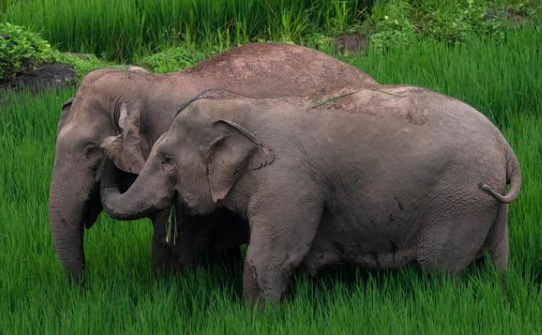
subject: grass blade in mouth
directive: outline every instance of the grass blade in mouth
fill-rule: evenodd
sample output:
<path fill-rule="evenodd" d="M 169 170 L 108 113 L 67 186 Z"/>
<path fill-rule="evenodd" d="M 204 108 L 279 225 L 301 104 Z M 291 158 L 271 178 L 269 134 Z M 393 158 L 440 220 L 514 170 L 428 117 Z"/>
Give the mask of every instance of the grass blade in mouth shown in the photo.
<path fill-rule="evenodd" d="M 166 243 L 170 245 L 175 245 L 178 235 L 177 225 L 176 214 L 176 207 L 174 203 L 170 206 L 170 211 L 167 223 L 167 228 Z"/>

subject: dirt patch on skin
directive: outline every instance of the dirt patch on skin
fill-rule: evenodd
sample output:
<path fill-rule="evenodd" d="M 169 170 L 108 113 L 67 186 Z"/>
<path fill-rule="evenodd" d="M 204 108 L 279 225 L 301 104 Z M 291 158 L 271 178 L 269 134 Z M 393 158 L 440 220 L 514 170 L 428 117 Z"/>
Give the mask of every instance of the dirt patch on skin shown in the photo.
<path fill-rule="evenodd" d="M 222 100 L 237 99 L 241 99 L 245 97 L 226 90 L 220 89 L 214 89 L 206 92 L 202 94 L 197 97 L 197 100 L 206 99 L 218 99 Z"/>
<path fill-rule="evenodd" d="M 415 87 L 408 87 L 381 86 L 377 87 L 345 87 L 320 90 L 306 96 L 310 104 L 309 109 L 335 109 L 351 113 L 362 113 L 378 117 L 391 117 L 403 119 L 414 125 L 423 125 L 429 120 L 431 113 L 426 97 L 427 90 Z"/>
<path fill-rule="evenodd" d="M 299 87 L 310 87 L 312 83 L 318 83 L 323 77 L 330 78 L 329 87 L 340 85 L 367 84 L 378 85 L 373 79 L 358 69 L 337 60 L 323 53 L 304 47 L 296 45 L 272 43 L 255 43 L 231 49 L 198 64 L 192 68 L 186 70 L 186 74 L 195 74 L 204 78 L 214 78 L 222 81 L 222 86 L 226 85 L 228 80 L 244 81 L 256 85 L 265 85 L 270 92 L 266 96 L 271 96 L 284 79 L 289 77 L 291 81 L 299 81 Z M 225 79 L 224 73 L 228 73 Z M 301 92 L 292 92 L 296 94 Z"/>
<path fill-rule="evenodd" d="M 289 46 L 275 43 L 255 43 L 234 48 L 213 57 L 198 64 L 193 67 L 186 70 L 186 72 L 198 72 L 216 68 L 217 67 L 225 66 L 226 64 L 237 65 L 241 65 L 240 62 L 255 61 L 264 58 L 269 58 L 269 53 L 274 52 L 273 56 L 277 56 L 276 52 Z M 296 48 L 290 48 L 292 52 L 296 52 Z"/>
<path fill-rule="evenodd" d="M 310 109 L 319 108 L 329 109 L 331 108 L 342 109 L 346 109 L 347 103 L 349 101 L 351 101 L 351 96 L 357 93 L 364 88 L 341 87 L 336 88 L 325 88 L 312 93 L 307 96 L 312 105 L 311 105 Z"/>
<path fill-rule="evenodd" d="M 125 72 L 115 69 L 99 69 L 93 71 L 89 73 L 84 77 L 76 94 L 76 96 L 84 97 L 89 96 L 97 90 L 94 86 L 94 83 L 99 80 L 112 73 L 123 73 Z"/>

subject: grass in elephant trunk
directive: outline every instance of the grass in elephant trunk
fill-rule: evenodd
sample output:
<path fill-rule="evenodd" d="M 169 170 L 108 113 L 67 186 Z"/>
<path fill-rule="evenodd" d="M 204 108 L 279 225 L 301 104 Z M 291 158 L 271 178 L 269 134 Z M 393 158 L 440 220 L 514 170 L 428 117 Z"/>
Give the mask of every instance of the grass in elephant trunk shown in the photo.
<path fill-rule="evenodd" d="M 501 286 L 497 273 L 491 266 L 473 267 L 457 283 L 442 277 L 423 275 L 415 267 L 392 271 L 350 270 L 337 266 L 314 280 L 299 272 L 293 283 L 294 297 L 281 306 L 272 306 L 262 312 L 253 312 L 241 302 L 241 273 L 229 277 L 221 269 L 203 270 L 162 277 L 153 274 L 150 264 L 150 241 L 151 225 L 145 220 L 134 222 L 114 222 L 104 215 L 85 236 L 89 274 L 87 286 L 79 287 L 70 284 L 57 260 L 49 230 L 47 202 L 59 108 L 65 100 L 73 94 L 72 90 L 37 94 L 0 92 L 0 200 L 0 333 L 180 333 L 370 333 L 380 334 L 537 333 L 542 329 L 542 208 L 539 203 L 542 190 L 542 75 L 542 34 L 528 27 L 506 37 L 506 42 L 473 41 L 464 47 L 451 49 L 442 44 L 426 41 L 413 44 L 406 50 L 391 50 L 386 54 L 344 59 L 362 68 L 380 82 L 424 86 L 462 99 L 488 115 L 500 128 L 514 149 L 522 166 L 523 188 L 519 199 L 510 206 L 510 234 L 511 256 L 506 287 Z"/>
<path fill-rule="evenodd" d="M 166 243 L 170 245 L 175 245 L 178 235 L 178 228 L 177 223 L 176 208 L 174 204 L 173 203 L 170 207 L 170 212 L 168 217 L 167 228 Z"/>

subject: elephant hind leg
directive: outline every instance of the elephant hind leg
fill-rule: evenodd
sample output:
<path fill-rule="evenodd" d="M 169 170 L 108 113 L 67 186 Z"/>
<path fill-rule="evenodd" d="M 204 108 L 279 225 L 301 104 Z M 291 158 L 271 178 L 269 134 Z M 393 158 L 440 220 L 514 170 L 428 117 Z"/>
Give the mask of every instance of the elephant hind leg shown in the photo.
<path fill-rule="evenodd" d="M 455 276 L 460 275 L 476 258 L 482 248 L 495 219 L 495 210 L 473 211 L 472 204 L 465 204 L 465 206 L 459 206 L 449 210 L 445 213 L 437 213 L 431 217 L 428 223 L 427 228 L 422 234 L 418 243 L 417 261 L 421 267 L 430 272 L 443 272 Z"/>
<path fill-rule="evenodd" d="M 508 204 L 500 204 L 500 206 L 498 215 L 493 226 L 488 235 L 484 244 L 484 250 L 488 252 L 492 262 L 502 274 L 507 271 L 508 263 L 509 244 L 508 235 Z"/>

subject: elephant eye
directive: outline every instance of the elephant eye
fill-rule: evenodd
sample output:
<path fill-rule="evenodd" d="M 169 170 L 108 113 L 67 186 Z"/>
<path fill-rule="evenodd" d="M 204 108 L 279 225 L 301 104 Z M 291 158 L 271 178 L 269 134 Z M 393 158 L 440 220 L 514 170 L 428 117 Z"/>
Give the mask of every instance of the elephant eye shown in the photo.
<path fill-rule="evenodd" d="M 87 159 L 88 160 L 93 162 L 98 160 L 103 157 L 103 152 L 101 148 L 97 146 L 93 145 L 88 145 L 85 149 L 85 155 Z"/>
<path fill-rule="evenodd" d="M 177 168 L 176 164 L 174 160 L 171 156 L 167 155 L 164 155 L 162 159 L 162 169 L 166 171 L 171 171 Z"/>

